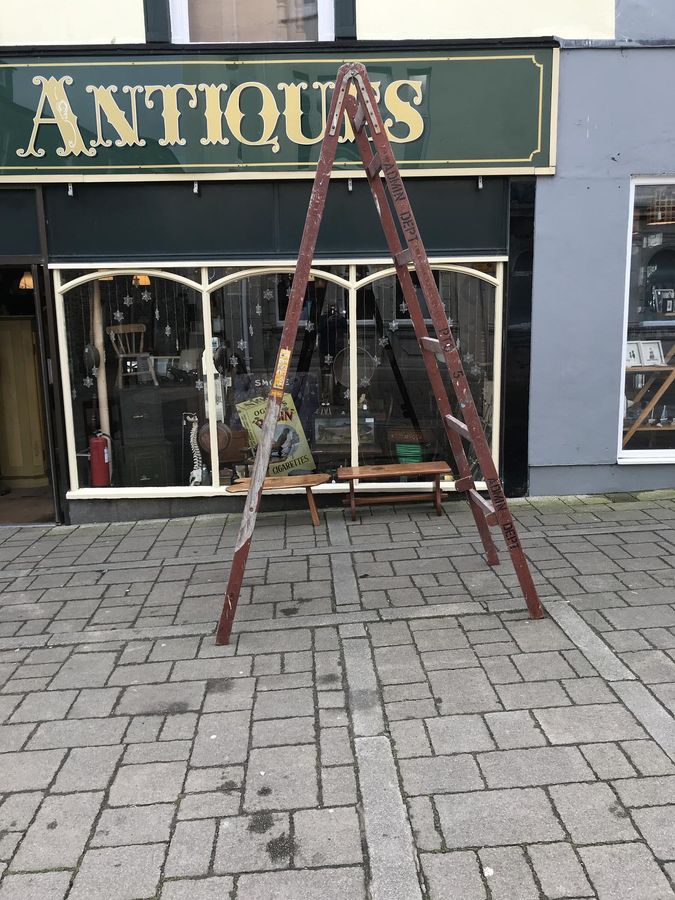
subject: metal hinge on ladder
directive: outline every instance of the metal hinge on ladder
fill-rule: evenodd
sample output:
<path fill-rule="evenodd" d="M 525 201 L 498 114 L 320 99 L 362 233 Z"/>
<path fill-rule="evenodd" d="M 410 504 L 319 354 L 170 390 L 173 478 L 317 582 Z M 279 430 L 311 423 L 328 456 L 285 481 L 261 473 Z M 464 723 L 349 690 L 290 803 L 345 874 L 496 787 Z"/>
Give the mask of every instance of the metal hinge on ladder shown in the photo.
<path fill-rule="evenodd" d="M 531 616 L 536 619 L 544 615 L 535 587 L 463 367 L 394 154 L 364 65 L 350 62 L 339 68 L 327 121 L 329 126 L 324 136 L 303 233 L 265 415 L 259 441 L 216 638 L 218 645 L 229 641 L 280 410 L 303 307 L 312 260 L 343 123 L 348 118 L 407 307 L 457 469 L 456 490 L 465 493 L 490 565 L 498 564 L 497 550 L 488 527 L 499 525 Z M 476 490 L 473 470 L 463 446 L 463 440 L 471 442 L 476 462 L 487 485 L 489 500 Z M 453 414 L 451 403 L 436 358 L 444 359 L 463 422 Z M 436 338 L 428 334 L 427 319 L 431 319 Z M 423 314 L 417 291 L 424 297 L 427 312 Z M 415 269 L 417 282 L 413 283 L 410 267 Z M 356 90 L 356 98 L 349 92 L 352 85 Z"/>

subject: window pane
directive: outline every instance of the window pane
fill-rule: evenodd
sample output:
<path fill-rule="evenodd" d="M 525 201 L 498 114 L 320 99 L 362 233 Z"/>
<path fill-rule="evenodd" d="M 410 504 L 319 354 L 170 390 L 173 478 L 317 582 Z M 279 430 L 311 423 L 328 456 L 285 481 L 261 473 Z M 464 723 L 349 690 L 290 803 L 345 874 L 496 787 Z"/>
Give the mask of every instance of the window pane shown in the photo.
<path fill-rule="evenodd" d="M 151 487 L 210 484 L 205 436 L 206 421 L 202 359 L 204 344 L 200 294 L 178 283 L 141 272 L 137 276 L 121 275 L 84 284 L 66 294 L 64 300 L 75 441 L 80 486 L 106 487 L 105 480 L 93 470 L 88 455 L 90 434 L 100 429 L 110 435 L 110 484 L 115 487 Z"/>
<path fill-rule="evenodd" d="M 636 187 L 633 225 L 628 319 L 625 355 L 625 391 L 622 447 L 626 450 L 675 450 L 675 185 L 641 185 Z"/>
<path fill-rule="evenodd" d="M 302 41 L 318 39 L 318 17 L 316 0 L 189 0 L 189 14 L 190 40 L 196 42 L 249 42 L 272 41 Z"/>
<path fill-rule="evenodd" d="M 358 325 L 357 349 L 359 384 L 359 459 L 361 464 L 421 462 L 432 460 L 452 460 L 446 433 L 441 421 L 406 305 L 395 276 L 387 276 L 358 291 L 357 297 Z M 493 406 L 494 286 L 474 277 L 454 272 L 436 271 L 434 275 L 460 351 L 471 388 L 489 443 L 491 439 Z M 440 366 L 449 395 L 454 396 L 444 363 Z M 470 462 L 476 467 L 472 448 L 468 451 Z"/>
<path fill-rule="evenodd" d="M 219 424 L 221 483 L 225 484 L 239 476 L 247 475 L 271 383 L 293 274 L 279 272 L 255 275 L 227 285 L 213 292 L 211 301 L 214 360 L 222 393 Z M 332 361 L 347 344 L 347 291 L 317 276 L 309 282 L 286 385 L 285 407 L 277 427 L 275 444 L 268 472 L 272 475 L 292 475 L 315 471 L 333 473 L 338 466 L 349 463 L 351 449 L 347 399 L 333 376 Z"/>

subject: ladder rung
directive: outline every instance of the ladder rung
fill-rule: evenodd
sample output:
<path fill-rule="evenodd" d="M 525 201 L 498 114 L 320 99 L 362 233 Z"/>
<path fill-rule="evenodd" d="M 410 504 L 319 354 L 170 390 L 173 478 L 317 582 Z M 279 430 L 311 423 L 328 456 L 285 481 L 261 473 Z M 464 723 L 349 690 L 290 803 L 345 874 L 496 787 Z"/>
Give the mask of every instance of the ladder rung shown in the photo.
<path fill-rule="evenodd" d="M 354 131 L 357 133 L 361 131 L 365 123 L 366 119 L 366 111 L 364 106 L 362 102 L 359 102 L 356 112 L 354 116 L 353 127 Z"/>
<path fill-rule="evenodd" d="M 497 517 L 493 506 L 491 502 L 485 498 L 474 489 L 468 491 L 470 500 L 480 508 L 484 514 L 489 525 L 493 525 L 497 523 Z"/>
<path fill-rule="evenodd" d="M 422 337 L 420 340 L 420 344 L 423 350 L 432 353 L 436 355 L 442 353 L 441 346 L 439 340 L 435 338 L 427 337 Z"/>
<path fill-rule="evenodd" d="M 444 418 L 448 426 L 458 433 L 466 440 L 471 440 L 469 430 L 465 423 L 451 415 L 446 415 Z"/>
<path fill-rule="evenodd" d="M 380 158 L 379 153 L 375 153 L 374 155 L 366 167 L 366 170 L 369 178 L 373 178 L 382 170 L 382 166 Z"/>
<path fill-rule="evenodd" d="M 457 492 L 464 492 L 475 488 L 475 482 L 472 476 L 467 476 L 465 477 L 456 479 L 454 483 L 456 493 Z"/>
<path fill-rule="evenodd" d="M 412 256 L 411 252 L 409 248 L 406 248 L 393 255 L 394 262 L 396 266 L 401 266 L 410 264 L 412 261 Z"/>

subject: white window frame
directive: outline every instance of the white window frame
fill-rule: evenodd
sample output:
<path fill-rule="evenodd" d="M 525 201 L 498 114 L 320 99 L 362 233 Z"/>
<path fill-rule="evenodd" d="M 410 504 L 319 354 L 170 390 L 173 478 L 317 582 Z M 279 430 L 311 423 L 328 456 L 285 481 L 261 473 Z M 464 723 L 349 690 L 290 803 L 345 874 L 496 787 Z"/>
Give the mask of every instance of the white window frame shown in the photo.
<path fill-rule="evenodd" d="M 66 441 L 70 488 L 66 494 L 67 500 L 159 498 L 207 496 L 224 496 L 227 488 L 219 483 L 219 465 L 212 466 L 212 484 L 207 486 L 119 487 L 96 488 L 79 486 L 65 313 L 65 298 L 70 290 L 105 276 L 144 274 L 177 282 L 201 294 L 205 347 L 211 346 L 211 294 L 223 286 L 250 276 L 295 270 L 297 263 L 295 259 L 253 262 L 249 260 L 231 261 L 98 262 L 56 263 L 48 265 L 53 272 L 55 304 L 66 432 Z M 349 344 L 351 354 L 350 379 L 351 465 L 358 465 L 358 374 L 356 362 L 357 336 L 357 290 L 369 283 L 396 274 L 390 258 L 377 257 L 370 259 L 337 258 L 316 261 L 310 273 L 344 287 L 349 292 Z M 506 256 L 446 257 L 429 258 L 432 268 L 459 272 L 493 284 L 495 291 L 493 366 L 493 413 L 491 450 L 495 465 L 499 465 L 501 413 L 503 310 L 503 290 Z M 432 481 L 408 483 L 378 481 L 359 484 L 359 490 L 374 492 L 432 491 L 435 487 Z M 212 366 L 204 365 L 208 398 L 208 414 L 210 425 L 210 445 L 217 448 L 214 371 Z M 314 488 L 317 493 L 347 493 L 347 483 L 328 483 Z M 357 268 L 365 264 L 388 266 L 359 280 L 356 275 Z M 494 277 L 471 267 L 471 263 L 493 262 L 497 269 Z M 209 268 L 227 268 L 228 274 L 209 284 Z M 348 266 L 349 278 L 344 279 L 322 267 Z M 199 281 L 178 274 L 181 268 L 197 270 L 201 276 Z M 442 491 L 455 492 L 454 481 L 441 482 Z M 284 493 L 304 493 L 304 488 L 284 490 Z M 476 482 L 478 490 L 486 490 L 486 482 Z M 69 277 L 69 269 L 82 273 L 75 278 Z"/>
<path fill-rule="evenodd" d="M 178 44 L 202 43 L 191 41 L 189 23 L 189 0 L 170 0 L 171 32 L 171 43 Z M 318 28 L 318 40 L 329 42 L 335 40 L 335 19 L 334 0 L 317 0 Z M 277 43 L 289 43 L 284 40 Z M 310 43 L 305 41 L 299 43 Z M 239 42 L 243 44 L 248 42 Z"/>
<path fill-rule="evenodd" d="M 632 237 L 635 206 L 635 190 L 637 186 L 650 185 L 675 185 L 675 174 L 669 177 L 633 177 L 630 183 L 626 257 L 627 261 L 625 277 L 624 306 L 622 336 L 621 367 L 619 375 L 619 415 L 617 445 L 617 465 L 659 465 L 675 463 L 675 448 L 659 450 L 629 450 L 623 448 L 624 400 L 625 396 L 625 348 L 627 339 L 632 261 Z"/>

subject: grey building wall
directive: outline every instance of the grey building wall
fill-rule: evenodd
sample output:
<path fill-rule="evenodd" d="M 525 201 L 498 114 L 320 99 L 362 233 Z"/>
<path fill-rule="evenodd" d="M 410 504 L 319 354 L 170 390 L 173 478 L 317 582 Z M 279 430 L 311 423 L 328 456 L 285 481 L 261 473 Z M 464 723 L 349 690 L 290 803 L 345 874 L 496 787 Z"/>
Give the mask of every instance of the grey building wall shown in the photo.
<path fill-rule="evenodd" d="M 630 40 L 637 41 L 655 41 L 671 39 L 675 36 L 675 3 L 671 0 L 616 0 L 616 41 Z"/>
<path fill-rule="evenodd" d="M 562 51 L 558 127 L 558 163 L 556 176 L 538 178 L 536 199 L 529 449 L 530 495 L 648 489 L 675 485 L 675 465 L 616 465 L 624 353 L 623 324 L 630 216 L 630 176 L 675 176 L 675 48 L 638 49 L 595 49 Z"/>

